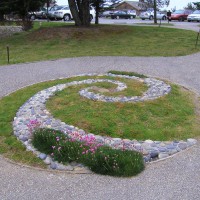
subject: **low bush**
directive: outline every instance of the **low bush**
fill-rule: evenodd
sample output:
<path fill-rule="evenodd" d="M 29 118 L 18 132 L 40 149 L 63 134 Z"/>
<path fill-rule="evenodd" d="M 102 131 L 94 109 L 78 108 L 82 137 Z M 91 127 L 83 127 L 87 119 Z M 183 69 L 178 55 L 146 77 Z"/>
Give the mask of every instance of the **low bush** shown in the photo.
<path fill-rule="evenodd" d="M 107 73 L 109 73 L 117 75 L 122 75 L 135 76 L 141 78 L 146 78 L 148 77 L 142 74 L 140 74 L 133 72 L 119 71 L 112 70 Z"/>
<path fill-rule="evenodd" d="M 37 129 L 33 134 L 33 140 L 32 142 L 35 148 L 44 153 L 49 154 L 58 162 L 67 163 L 74 161 L 81 163 L 87 166 L 94 172 L 99 174 L 117 176 L 122 176 L 126 177 L 135 175 L 141 172 L 144 168 L 144 163 L 142 155 L 138 152 L 127 150 L 113 149 L 107 146 L 102 145 L 97 143 L 94 136 L 87 135 L 83 136 L 78 133 L 74 133 L 69 137 L 61 132 L 50 129 Z"/>

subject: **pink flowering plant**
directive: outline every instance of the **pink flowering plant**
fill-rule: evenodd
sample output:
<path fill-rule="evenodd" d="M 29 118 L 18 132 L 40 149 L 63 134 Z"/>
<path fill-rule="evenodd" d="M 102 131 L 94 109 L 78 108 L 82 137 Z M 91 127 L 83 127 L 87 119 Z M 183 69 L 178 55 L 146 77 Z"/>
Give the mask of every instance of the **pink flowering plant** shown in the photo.
<path fill-rule="evenodd" d="M 65 164 L 74 161 L 78 163 L 81 163 L 89 167 L 93 171 L 97 173 L 115 176 L 129 176 L 136 175 L 144 169 L 144 164 L 143 159 L 140 153 L 133 151 L 126 150 L 124 147 L 121 149 L 112 149 L 111 147 L 105 146 L 102 144 L 98 143 L 93 135 L 83 135 L 78 132 L 72 132 L 67 135 L 59 131 L 48 129 L 37 129 L 34 133 L 33 141 L 33 145 L 40 151 L 47 154 L 51 155 L 53 159 Z"/>
<path fill-rule="evenodd" d="M 27 125 L 29 132 L 30 136 L 32 137 L 32 135 L 35 130 L 40 128 L 41 123 L 36 119 L 32 120 L 31 119 Z"/>

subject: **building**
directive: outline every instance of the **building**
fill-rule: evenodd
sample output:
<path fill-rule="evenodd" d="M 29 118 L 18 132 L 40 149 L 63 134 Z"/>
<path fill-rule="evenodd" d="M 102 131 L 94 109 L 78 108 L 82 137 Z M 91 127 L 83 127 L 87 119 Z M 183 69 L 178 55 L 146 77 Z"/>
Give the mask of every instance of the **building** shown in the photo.
<path fill-rule="evenodd" d="M 116 5 L 114 7 L 115 10 L 135 10 L 137 15 L 138 15 L 142 12 L 146 10 L 146 6 L 145 8 L 144 4 L 142 0 L 138 1 L 123 1 L 123 2 Z"/>

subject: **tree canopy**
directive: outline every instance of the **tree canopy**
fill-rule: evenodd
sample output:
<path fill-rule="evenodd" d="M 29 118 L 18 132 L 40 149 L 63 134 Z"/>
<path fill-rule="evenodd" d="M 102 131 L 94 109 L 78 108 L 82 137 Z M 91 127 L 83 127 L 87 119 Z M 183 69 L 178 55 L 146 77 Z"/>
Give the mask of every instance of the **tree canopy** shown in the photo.
<path fill-rule="evenodd" d="M 1 13 L 6 14 L 13 12 L 13 13 L 18 14 L 20 18 L 24 19 L 27 18 L 28 14 L 28 12 L 37 10 L 37 9 L 45 5 L 46 0 L 1 0 L 0 3 L 0 9 Z"/>

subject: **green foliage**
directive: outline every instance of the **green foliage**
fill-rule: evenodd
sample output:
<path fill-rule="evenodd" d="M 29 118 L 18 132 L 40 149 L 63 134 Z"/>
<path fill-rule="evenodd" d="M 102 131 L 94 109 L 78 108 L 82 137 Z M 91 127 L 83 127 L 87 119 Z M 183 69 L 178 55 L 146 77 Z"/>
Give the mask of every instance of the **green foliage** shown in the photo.
<path fill-rule="evenodd" d="M 147 78 L 145 75 L 136 73 L 134 72 L 133 72 L 119 71 L 110 70 L 112 71 L 107 72 L 109 73 L 118 75 L 122 75 L 135 76 L 141 78 Z"/>
<path fill-rule="evenodd" d="M 94 172 L 100 174 L 115 176 L 120 176 L 127 177 L 131 176 L 136 175 L 141 172 L 144 168 L 144 162 L 141 154 L 137 152 L 126 150 L 119 150 L 104 146 L 99 147 L 95 152 L 91 152 L 85 153 L 90 148 L 84 142 L 76 141 L 70 141 L 70 139 L 59 131 L 55 131 L 50 129 L 40 129 L 33 133 L 33 144 L 38 150 L 43 152 L 49 154 L 53 151 L 53 159 L 63 163 L 73 162 L 72 161 L 80 162 L 87 166 Z"/>
<path fill-rule="evenodd" d="M 143 159 L 140 153 L 134 151 L 124 150 L 124 151 L 117 149 L 112 149 L 108 147 L 104 146 L 102 146 L 102 147 L 98 149 L 94 155 L 85 155 L 83 161 L 83 163 L 96 173 L 105 175 L 118 176 L 124 176 L 128 177 L 131 176 L 136 175 L 141 172 L 144 168 L 144 164 Z"/>

